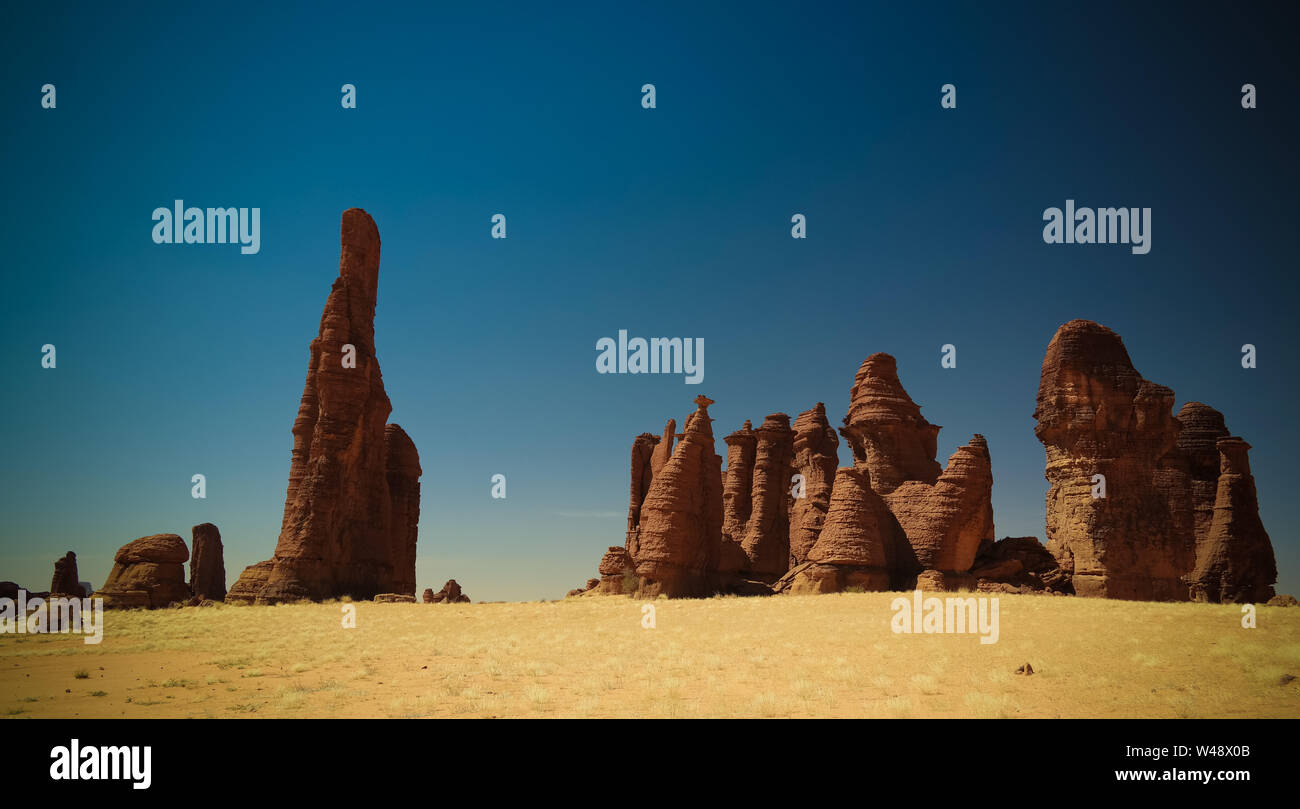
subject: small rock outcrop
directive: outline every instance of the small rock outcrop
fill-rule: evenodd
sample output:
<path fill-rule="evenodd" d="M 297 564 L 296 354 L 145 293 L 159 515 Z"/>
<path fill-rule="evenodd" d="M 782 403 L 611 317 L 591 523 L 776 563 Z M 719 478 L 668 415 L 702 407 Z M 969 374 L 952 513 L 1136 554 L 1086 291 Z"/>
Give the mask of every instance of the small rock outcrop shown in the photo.
<path fill-rule="evenodd" d="M 1069 579 L 1063 574 L 1057 561 L 1036 537 L 1007 537 L 995 542 L 987 541 L 981 544 L 969 575 L 975 580 L 975 589 L 986 592 L 1031 593 L 1043 591 L 1066 594 L 1071 592 Z"/>
<path fill-rule="evenodd" d="M 377 594 L 373 599 L 375 603 L 415 603 L 416 599 L 413 595 L 402 593 L 385 593 Z"/>
<path fill-rule="evenodd" d="M 114 565 L 103 586 L 93 597 L 103 597 L 105 608 L 123 608 L 142 607 L 154 609 L 188 601 L 191 594 L 185 579 L 184 563 L 189 559 L 189 552 L 180 536 L 173 534 L 159 534 L 140 538 L 124 545 L 115 554 Z"/>
<path fill-rule="evenodd" d="M 454 603 L 470 603 L 470 599 L 463 593 L 460 585 L 453 579 L 447 581 L 442 589 L 436 593 L 426 589 L 424 599 L 425 603 L 443 604 Z"/>
<path fill-rule="evenodd" d="M 87 594 L 82 588 L 78 574 L 76 556 L 74 552 L 68 551 L 64 556 L 55 561 L 50 591 L 51 596 L 59 596 L 79 598 L 84 598 Z"/>
<path fill-rule="evenodd" d="M 226 596 L 226 579 L 223 547 L 219 531 L 216 526 L 210 523 L 204 523 L 192 527 L 192 553 L 190 561 L 190 589 L 194 597 L 218 601 L 224 600 Z"/>

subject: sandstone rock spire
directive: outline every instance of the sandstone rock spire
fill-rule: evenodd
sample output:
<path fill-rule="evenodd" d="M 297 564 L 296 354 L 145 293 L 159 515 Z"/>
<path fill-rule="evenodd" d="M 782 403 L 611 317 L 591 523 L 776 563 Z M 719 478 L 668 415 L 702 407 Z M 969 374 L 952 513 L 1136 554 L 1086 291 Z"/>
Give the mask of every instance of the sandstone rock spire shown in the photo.
<path fill-rule="evenodd" d="M 323 309 L 318 336 L 312 342 L 304 392 L 293 428 L 294 444 L 282 527 L 270 567 L 250 566 L 230 590 L 234 600 L 264 603 L 343 596 L 369 600 L 379 593 L 414 593 L 414 520 L 418 518 L 418 458 L 406 434 L 385 428 L 391 405 L 385 390 L 374 346 L 374 319 L 377 300 L 380 240 L 374 221 L 361 209 L 348 209 L 342 215 L 340 269 Z M 390 478 L 402 488 L 395 503 L 390 488 Z M 396 455 L 389 463 L 390 444 Z"/>
<path fill-rule="evenodd" d="M 190 561 L 190 589 L 193 596 L 203 599 L 218 601 L 224 600 L 227 594 L 223 547 L 219 531 L 216 526 L 210 523 L 203 523 L 192 527 L 192 549 Z"/>
<path fill-rule="evenodd" d="M 838 461 L 838 439 L 827 419 L 824 403 L 818 402 L 814 408 L 798 415 L 792 427 L 794 434 L 794 450 L 793 471 L 803 476 L 803 497 L 792 497 L 789 535 L 791 567 L 803 563 L 822 530 L 831 499 Z"/>
<path fill-rule="evenodd" d="M 641 511 L 640 544 L 634 560 L 642 594 L 648 596 L 665 594 L 671 597 L 709 594 L 713 586 L 721 535 L 722 509 L 721 459 L 714 451 L 714 439 L 707 407 L 713 401 L 702 395 L 696 398 L 697 409 L 688 419 L 681 441 L 653 477 Z M 670 442 L 672 425 L 670 421 L 670 427 L 657 450 Z"/>

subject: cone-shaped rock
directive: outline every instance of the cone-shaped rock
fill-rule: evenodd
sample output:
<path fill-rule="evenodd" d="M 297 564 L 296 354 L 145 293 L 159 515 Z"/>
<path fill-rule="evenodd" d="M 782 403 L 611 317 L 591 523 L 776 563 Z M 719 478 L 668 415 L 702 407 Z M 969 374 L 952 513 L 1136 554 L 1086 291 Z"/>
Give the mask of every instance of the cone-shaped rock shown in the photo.
<path fill-rule="evenodd" d="M 660 469 L 656 470 L 641 510 L 640 544 L 635 559 L 636 571 L 641 580 L 641 590 L 644 595 L 693 596 L 710 594 L 721 538 L 722 511 L 721 459 L 714 451 L 714 439 L 707 407 L 712 401 L 700 395 L 696 400 L 698 408 L 688 419 L 682 439 Z M 672 422 L 656 452 L 671 442 Z"/>
<path fill-rule="evenodd" d="M 1192 577 L 1192 594 L 1195 599 L 1215 602 L 1262 603 L 1272 597 L 1277 576 L 1276 562 L 1270 539 L 1259 518 L 1256 489 L 1248 458 L 1249 444 L 1238 437 L 1224 437 L 1215 442 L 1221 458 L 1212 520 L 1206 540 L 1198 549 L 1197 565 Z"/>
<path fill-rule="evenodd" d="M 851 392 L 851 404 L 841 432 L 852 449 L 855 465 L 865 465 L 870 473 L 870 484 L 878 494 L 887 494 L 906 481 L 934 482 L 942 472 L 936 460 L 938 426 L 930 424 L 920 413 L 920 409 L 908 395 L 899 381 L 895 358 L 888 354 L 878 352 L 868 357 L 858 370 Z"/>

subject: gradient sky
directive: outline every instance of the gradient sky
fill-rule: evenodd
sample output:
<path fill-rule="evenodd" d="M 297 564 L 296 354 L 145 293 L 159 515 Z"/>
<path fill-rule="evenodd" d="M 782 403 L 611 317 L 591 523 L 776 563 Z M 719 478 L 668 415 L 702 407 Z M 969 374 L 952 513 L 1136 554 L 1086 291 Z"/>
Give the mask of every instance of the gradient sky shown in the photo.
<path fill-rule="evenodd" d="M 1044 455 L 1032 419 L 1043 351 L 1059 324 L 1081 316 L 1117 330 L 1143 376 L 1224 411 L 1230 429 L 1250 442 L 1263 520 L 1278 554 L 1280 592 L 1300 592 L 1297 380 L 1295 211 L 1297 78 L 1290 25 L 1237 7 L 1177 16 L 1106 4 L 893 7 L 689 4 L 406 8 L 381 3 L 183 10 L 175 5 L 61 8 L 16 6 L 2 33 L 4 316 L 0 321 L 1 577 L 46 590 L 55 557 L 76 550 L 82 579 L 102 585 L 117 547 L 139 536 L 217 523 L 225 544 L 227 580 L 273 552 L 282 516 L 294 419 L 322 306 L 337 272 L 339 214 L 356 205 L 374 216 L 383 242 L 375 342 L 393 412 L 419 448 L 423 470 L 417 577 L 421 590 L 456 577 L 474 600 L 558 598 L 593 575 L 604 548 L 624 542 L 631 439 L 688 414 L 697 393 L 712 397 L 717 438 L 775 411 L 797 414 L 821 400 L 838 427 L 857 365 L 876 350 L 896 355 L 902 384 L 939 426 L 939 461 L 979 431 L 993 457 L 996 536 L 1044 536 Z M 1072 199 L 1081 205 L 1152 207 L 1153 250 L 1139 257 L 1122 246 L 1048 246 L 1041 239 L 1043 209 Z M 244 257 L 234 245 L 153 245 L 151 211 L 180 198 L 193 205 L 261 207 L 261 253 Z M 704 338 L 705 383 L 687 386 L 680 376 L 597 375 L 595 342 L 624 328 L 632 335 Z M 508 215 L 509 239 L 489 238 L 491 214 Z M 1259 109 L 1240 109 L 1242 83 L 1257 84 Z M 958 109 L 940 110 L 939 87 L 956 84 Z M 808 239 L 790 239 L 792 213 L 808 216 Z M 1242 343 L 1258 346 L 1258 369 L 1240 368 Z M 357 85 L 358 109 L 340 108 L 341 84 Z M 57 110 L 40 108 L 40 86 L 57 85 Z M 58 369 L 40 368 L 42 344 L 57 345 Z M 939 347 L 957 345 L 958 368 L 941 369 Z M 192 474 L 207 475 L 207 500 L 190 498 Z M 489 497 L 494 473 L 508 476 L 507 500 Z M 656 84 L 658 109 L 640 108 L 642 84 Z"/>

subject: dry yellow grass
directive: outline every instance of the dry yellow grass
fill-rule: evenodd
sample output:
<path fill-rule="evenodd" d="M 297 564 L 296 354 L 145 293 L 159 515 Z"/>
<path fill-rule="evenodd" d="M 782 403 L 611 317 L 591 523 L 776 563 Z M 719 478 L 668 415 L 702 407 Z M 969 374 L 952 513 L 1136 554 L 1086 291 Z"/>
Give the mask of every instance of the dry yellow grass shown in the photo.
<path fill-rule="evenodd" d="M 0 717 L 1300 717 L 1300 671 L 1300 608 L 1259 607 L 1257 629 L 1243 629 L 1239 606 L 1140 603 L 1029 596 L 1001 596 L 999 642 L 983 646 L 974 635 L 894 635 L 889 628 L 891 592 L 798 597 L 656 601 L 657 628 L 642 629 L 641 602 L 616 597 L 569 599 L 561 602 L 446 605 L 358 603 L 355 629 L 341 628 L 341 603 L 107 613 L 103 644 L 86 646 L 78 636 L 0 635 Z M 1038 672 L 1028 678 L 1013 673 L 1026 661 Z"/>

